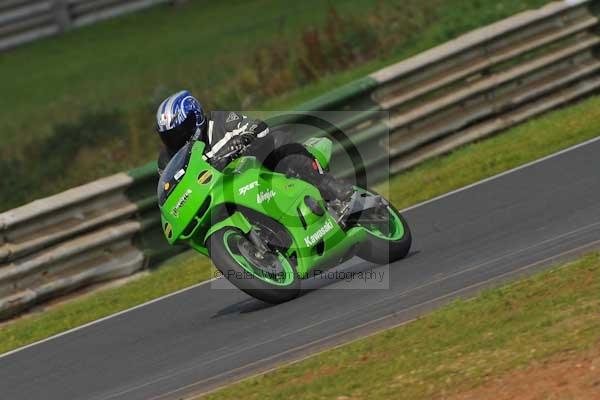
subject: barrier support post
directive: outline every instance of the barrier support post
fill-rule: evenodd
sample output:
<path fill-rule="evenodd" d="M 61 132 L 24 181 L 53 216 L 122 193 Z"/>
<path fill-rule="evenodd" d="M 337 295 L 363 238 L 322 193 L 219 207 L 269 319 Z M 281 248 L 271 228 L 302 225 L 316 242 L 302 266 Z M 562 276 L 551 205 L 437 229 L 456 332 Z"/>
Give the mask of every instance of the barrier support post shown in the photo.
<path fill-rule="evenodd" d="M 71 28 L 72 24 L 71 16 L 69 10 L 68 0 L 54 0 L 54 7 L 55 19 L 60 31 L 64 32 Z"/>

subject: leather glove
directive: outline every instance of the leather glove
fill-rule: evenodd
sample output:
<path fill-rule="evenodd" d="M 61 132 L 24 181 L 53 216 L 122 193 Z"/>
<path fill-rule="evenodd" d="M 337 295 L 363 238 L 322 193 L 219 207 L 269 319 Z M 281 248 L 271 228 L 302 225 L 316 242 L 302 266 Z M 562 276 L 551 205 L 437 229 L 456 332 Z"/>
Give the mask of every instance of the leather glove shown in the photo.
<path fill-rule="evenodd" d="M 252 133 L 245 133 L 241 135 L 240 136 L 244 142 L 245 145 L 247 145 L 254 141 L 255 137 Z"/>
<path fill-rule="evenodd" d="M 241 151 L 245 146 L 247 143 L 244 138 L 240 136 L 236 136 L 231 139 L 227 144 L 228 153 L 237 152 Z"/>
<path fill-rule="evenodd" d="M 229 160 L 240 152 L 245 146 L 244 140 L 239 136 L 235 136 L 228 141 L 226 145 L 219 150 L 215 156 L 215 158 L 220 160 L 226 158 Z"/>

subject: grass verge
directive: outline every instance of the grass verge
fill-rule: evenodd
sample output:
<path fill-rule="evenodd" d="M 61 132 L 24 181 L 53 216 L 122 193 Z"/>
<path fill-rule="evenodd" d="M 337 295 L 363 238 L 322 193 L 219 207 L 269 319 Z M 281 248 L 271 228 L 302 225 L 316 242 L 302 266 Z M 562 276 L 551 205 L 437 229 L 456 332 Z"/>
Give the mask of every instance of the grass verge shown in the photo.
<path fill-rule="evenodd" d="M 393 179 L 389 184 L 392 201 L 400 208 L 411 205 L 485 178 L 594 137 L 600 130 L 600 97 L 593 97 L 571 107 L 559 110 L 512 129 L 498 136 L 462 148 L 447 156 L 436 158 Z M 31 314 L 4 325 L 0 330 L 0 353 L 22 346 L 72 328 L 189 286 L 209 278 L 211 274 L 208 259 L 191 252 L 187 252 L 165 263 L 163 267 L 138 280 L 121 287 L 100 292 L 77 299 L 48 310 L 41 315 Z"/>
<path fill-rule="evenodd" d="M 440 398 L 478 386 L 497 376 L 561 352 L 585 350 L 597 344 L 600 337 L 600 319 L 598 313 L 600 303 L 600 254 L 593 253 L 562 268 L 539 274 L 507 286 L 485 291 L 473 301 L 459 300 L 408 325 L 392 329 L 336 349 L 325 352 L 301 362 L 220 390 L 206 397 L 213 400 L 236 398 L 243 392 L 245 399 L 388 399 L 393 398 L 414 400 Z"/>

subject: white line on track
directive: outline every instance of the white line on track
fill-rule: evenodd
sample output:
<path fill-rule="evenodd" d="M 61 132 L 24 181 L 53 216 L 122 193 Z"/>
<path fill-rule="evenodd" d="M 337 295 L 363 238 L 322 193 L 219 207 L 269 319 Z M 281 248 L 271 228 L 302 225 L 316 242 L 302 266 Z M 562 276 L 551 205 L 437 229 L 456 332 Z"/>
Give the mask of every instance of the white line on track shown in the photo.
<path fill-rule="evenodd" d="M 394 312 L 375 319 L 313 341 L 264 358 L 205 379 L 200 380 L 175 390 L 151 398 L 148 400 L 159 400 L 177 393 L 185 391 L 195 386 L 221 378 L 249 367 L 263 363 L 281 356 L 302 350 L 333 339 L 339 338 L 345 335 L 388 319 L 397 318 L 399 314 L 404 313 L 443 301 L 457 295 L 465 293 L 467 294 L 499 280 L 505 279 L 536 267 L 553 261 L 574 253 L 579 253 L 583 250 L 600 244 L 600 240 L 592 242 L 563 252 L 503 273 L 498 275 L 439 296 Z M 232 382 L 233 385 L 260 375 L 264 375 L 275 370 L 295 364 L 320 354 L 378 334 L 412 322 L 417 319 L 408 320 L 393 324 L 382 329 L 378 329 L 363 336 L 342 342 L 333 346 L 306 355 L 296 360 L 281 364 L 263 371 L 245 376 Z M 208 391 L 193 394 L 193 398 L 206 395 L 223 388 L 223 385 Z M 564 268 L 567 264 L 559 268 Z"/>
<path fill-rule="evenodd" d="M 0 355 L 0 359 L 4 358 L 37 345 L 44 343 L 86 328 L 110 319 L 149 305 L 186 292 L 207 284 L 221 278 L 214 278 L 209 280 L 160 297 L 130 308 L 71 329 L 66 331 L 5 353 Z M 596 142 L 600 140 L 600 136 L 576 145 L 514 168 L 474 183 L 433 198 L 406 208 L 400 212 L 405 212 L 453 195 L 518 171 L 543 162 L 553 158 Z"/>
<path fill-rule="evenodd" d="M 0 359 L 26 349 L 77 331 L 102 322 L 109 319 L 116 317 L 143 307 L 186 292 L 214 281 L 221 278 L 217 277 L 191 286 L 157 298 L 111 315 L 101 318 L 52 336 L 8 352 L 0 355 Z"/>
<path fill-rule="evenodd" d="M 294 329 L 280 335 L 278 337 L 255 343 L 249 346 L 244 346 L 232 352 L 218 356 L 193 365 L 179 369 L 145 382 L 133 387 L 98 398 L 95 400 L 108 400 L 120 397 L 136 390 L 153 385 L 203 366 L 209 365 L 221 360 L 235 356 L 252 349 L 279 341 L 284 338 L 304 332 L 329 322 L 340 320 L 357 312 L 362 311 L 366 312 L 370 309 L 380 304 L 405 297 L 419 290 L 431 287 L 473 271 L 478 270 L 488 265 L 506 258 L 525 253 L 541 246 L 600 226 L 600 221 L 598 221 L 524 248 L 510 252 L 498 257 L 478 264 L 472 265 L 453 273 L 391 295 L 338 315 L 316 321 L 299 329 Z M 574 249 L 568 250 L 558 255 L 552 256 L 517 269 L 509 271 L 450 293 L 441 296 L 435 299 L 426 301 L 399 311 L 393 314 L 404 312 L 447 297 L 467 289 L 478 286 L 540 264 L 575 251 L 591 244 L 587 244 Z M 332 338 L 357 329 L 365 325 L 372 324 L 380 320 L 377 319 L 355 327 L 334 334 L 326 338 Z M 195 385 L 216 379 L 229 373 L 240 369 L 241 367 L 191 384 Z M 249 364 L 242 367 L 247 367 L 259 362 L 278 357 L 292 351 L 288 350 Z M 189 385 L 185 386 L 172 393 L 187 389 Z M 310 343 L 316 343 L 325 339 L 319 339 Z M 293 350 L 309 346 L 305 344 Z M 600 240 L 593 243 L 600 243 Z"/>
<path fill-rule="evenodd" d="M 577 149 L 596 142 L 600 140 L 600 136 L 594 138 L 573 146 L 533 161 L 527 163 L 482 180 L 474 183 L 441 195 L 406 208 L 400 211 L 403 212 L 408 211 L 453 195 L 460 192 L 464 191 L 479 185 L 486 183 L 515 172 L 543 162 L 556 157 Z"/>

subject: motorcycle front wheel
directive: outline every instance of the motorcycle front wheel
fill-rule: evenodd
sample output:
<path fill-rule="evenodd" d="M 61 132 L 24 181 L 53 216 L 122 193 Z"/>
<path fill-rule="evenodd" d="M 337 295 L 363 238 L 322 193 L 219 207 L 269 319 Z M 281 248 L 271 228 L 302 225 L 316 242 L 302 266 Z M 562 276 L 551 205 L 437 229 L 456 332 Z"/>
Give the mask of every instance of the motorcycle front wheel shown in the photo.
<path fill-rule="evenodd" d="M 229 227 L 220 230 L 209 237 L 207 243 L 209 254 L 215 266 L 225 278 L 238 288 L 253 297 L 269 303 L 276 304 L 291 300 L 300 294 L 300 281 L 295 266 L 282 254 L 275 251 L 263 255 L 239 229 Z"/>

